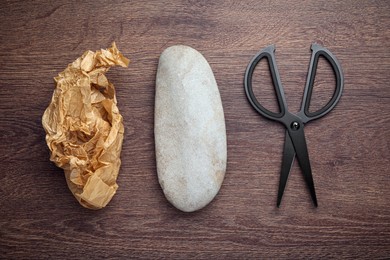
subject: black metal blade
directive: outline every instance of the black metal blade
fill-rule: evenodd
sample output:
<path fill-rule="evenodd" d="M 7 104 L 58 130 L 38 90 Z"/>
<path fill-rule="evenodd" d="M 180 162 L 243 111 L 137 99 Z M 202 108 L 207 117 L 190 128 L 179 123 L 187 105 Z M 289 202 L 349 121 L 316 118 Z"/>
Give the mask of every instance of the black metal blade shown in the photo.
<path fill-rule="evenodd" d="M 293 165 L 295 154 L 295 150 L 289 134 L 287 129 L 286 131 L 285 140 L 283 154 L 281 171 L 279 185 L 277 201 L 277 207 L 279 207 L 283 196 L 288 177 L 291 170 L 292 165 Z"/>
<path fill-rule="evenodd" d="M 313 202 L 316 208 L 318 206 L 317 201 L 314 184 L 311 168 L 305 137 L 303 127 L 303 123 L 302 125 L 298 125 L 298 127 L 294 129 L 295 128 L 288 128 L 288 131 L 295 150 L 298 161 L 302 170 L 303 175 L 306 183 L 307 183 Z"/>

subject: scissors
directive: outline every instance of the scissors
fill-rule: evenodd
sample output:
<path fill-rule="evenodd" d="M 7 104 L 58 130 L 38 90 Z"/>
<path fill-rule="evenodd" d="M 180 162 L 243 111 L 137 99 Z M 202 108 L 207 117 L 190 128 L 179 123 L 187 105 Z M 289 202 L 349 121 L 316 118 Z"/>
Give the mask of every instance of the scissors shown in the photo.
<path fill-rule="evenodd" d="M 304 133 L 304 125 L 310 121 L 317 119 L 327 114 L 335 107 L 341 96 L 344 83 L 344 79 L 340 64 L 335 57 L 330 51 L 318 44 L 314 43 L 311 47 L 312 52 L 307 79 L 300 110 L 297 114 L 291 114 L 288 110 L 283 88 L 281 82 L 275 59 L 275 46 L 271 45 L 265 48 L 252 58 L 245 72 L 244 85 L 247 97 L 250 103 L 258 113 L 267 118 L 282 123 L 286 128 L 286 132 L 279 185 L 277 201 L 277 207 L 279 207 L 281 202 L 287 181 L 295 156 L 296 155 L 315 207 L 318 206 L 308 151 Z M 320 109 L 314 112 L 309 112 L 309 109 L 318 62 L 321 56 L 325 58 L 330 64 L 336 79 L 336 87 L 332 97 L 326 105 Z M 276 95 L 280 113 L 273 112 L 267 109 L 260 104 L 253 93 L 252 84 L 252 78 L 254 70 L 259 62 L 263 58 L 267 59 Z"/>

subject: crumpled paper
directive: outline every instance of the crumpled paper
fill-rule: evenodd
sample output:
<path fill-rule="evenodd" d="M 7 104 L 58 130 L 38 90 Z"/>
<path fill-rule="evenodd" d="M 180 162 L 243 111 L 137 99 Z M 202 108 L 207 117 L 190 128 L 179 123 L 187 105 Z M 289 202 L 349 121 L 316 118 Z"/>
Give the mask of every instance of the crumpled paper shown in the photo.
<path fill-rule="evenodd" d="M 106 206 L 115 194 L 118 187 L 116 181 L 121 163 L 120 159 L 124 130 L 122 119 L 118 109 L 114 86 L 108 80 L 105 75 L 109 68 L 118 65 L 124 67 L 128 66 L 129 60 L 123 56 L 113 42 L 111 48 L 94 52 L 88 51 L 72 63 L 54 79 L 57 85 L 54 91 L 51 102 L 43 115 L 42 123 L 46 133 L 46 141 L 51 153 L 50 160 L 64 170 L 68 187 L 82 206 L 92 209 L 100 209 Z"/>

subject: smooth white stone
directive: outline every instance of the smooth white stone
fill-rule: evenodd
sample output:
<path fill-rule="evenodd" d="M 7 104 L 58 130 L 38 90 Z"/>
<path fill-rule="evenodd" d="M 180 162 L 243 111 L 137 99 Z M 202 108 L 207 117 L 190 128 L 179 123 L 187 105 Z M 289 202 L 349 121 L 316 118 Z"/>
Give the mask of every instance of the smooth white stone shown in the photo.
<path fill-rule="evenodd" d="M 178 45 L 167 48 L 161 55 L 159 62 L 156 80 L 155 113 L 155 137 L 157 168 L 159 182 L 167 199 L 177 208 L 186 212 L 191 212 L 202 208 L 214 199 L 220 188 L 225 175 L 227 158 L 226 130 L 222 104 L 217 84 L 212 71 L 206 59 L 196 50 L 187 46 Z"/>

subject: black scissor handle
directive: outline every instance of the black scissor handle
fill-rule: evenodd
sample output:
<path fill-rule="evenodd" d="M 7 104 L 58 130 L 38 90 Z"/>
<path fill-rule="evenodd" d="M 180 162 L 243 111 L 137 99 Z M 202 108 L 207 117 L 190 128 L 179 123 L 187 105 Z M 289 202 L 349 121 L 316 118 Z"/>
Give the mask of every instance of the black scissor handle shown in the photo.
<path fill-rule="evenodd" d="M 340 64 L 332 53 L 327 49 L 318 44 L 314 43 L 311 45 L 312 53 L 304 94 L 300 111 L 298 114 L 301 118 L 304 123 L 306 123 L 310 121 L 321 117 L 325 115 L 332 110 L 339 100 L 341 96 L 343 88 L 344 83 L 344 79 Z M 319 58 L 322 56 L 329 62 L 331 66 L 336 78 L 336 87 L 332 97 L 326 105 L 322 108 L 314 112 L 309 112 L 309 108 L 313 90 L 314 82 L 318 64 Z"/>
<path fill-rule="evenodd" d="M 245 73 L 244 84 L 246 94 L 249 101 L 256 111 L 265 117 L 270 119 L 279 121 L 285 114 L 287 110 L 287 105 L 278 70 L 276 64 L 274 53 L 275 49 L 274 45 L 270 45 L 258 53 L 254 57 L 250 62 L 247 68 Z M 279 113 L 273 112 L 263 107 L 258 101 L 253 93 L 252 82 L 253 73 L 255 68 L 262 58 L 266 58 L 268 62 L 271 74 L 272 80 L 275 90 L 277 98 L 280 111 Z"/>

